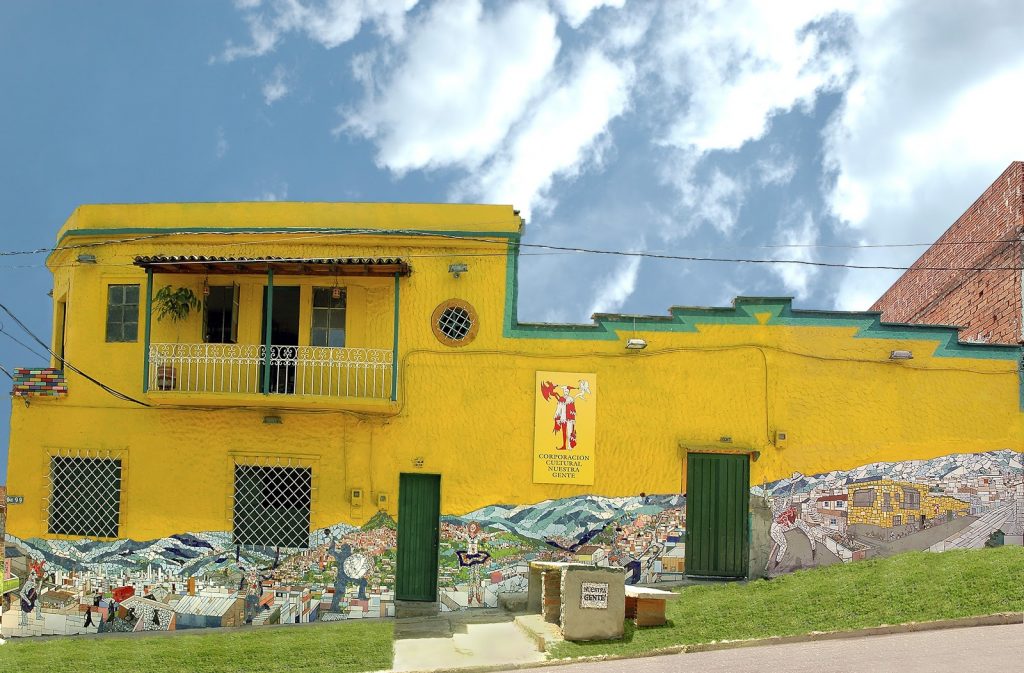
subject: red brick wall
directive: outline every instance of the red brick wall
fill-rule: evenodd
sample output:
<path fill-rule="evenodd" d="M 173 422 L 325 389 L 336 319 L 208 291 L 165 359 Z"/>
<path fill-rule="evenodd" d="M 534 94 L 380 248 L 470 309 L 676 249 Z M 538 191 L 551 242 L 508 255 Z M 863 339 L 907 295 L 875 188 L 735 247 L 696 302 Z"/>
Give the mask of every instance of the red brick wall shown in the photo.
<path fill-rule="evenodd" d="M 1015 345 L 1024 341 L 1022 326 L 1022 266 L 1024 251 L 1021 240 L 1024 235 L 1024 162 L 1018 161 L 1011 164 L 1003 173 L 941 237 L 877 300 L 870 310 L 883 312 L 882 320 L 890 322 L 955 325 L 961 327 L 960 339 Z M 1014 270 L 996 271 L 953 271 L 931 270 L 926 267 L 956 268 L 971 267 L 1009 267 Z"/>

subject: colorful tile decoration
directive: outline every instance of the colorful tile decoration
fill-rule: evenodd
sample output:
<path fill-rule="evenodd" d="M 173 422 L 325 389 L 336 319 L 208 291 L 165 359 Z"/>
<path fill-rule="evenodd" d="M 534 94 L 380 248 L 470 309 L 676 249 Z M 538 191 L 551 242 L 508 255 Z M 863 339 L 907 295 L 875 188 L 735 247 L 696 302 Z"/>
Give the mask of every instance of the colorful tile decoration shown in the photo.
<path fill-rule="evenodd" d="M 14 368 L 14 382 L 11 395 L 15 397 L 59 397 L 68 394 L 67 384 L 62 370 L 54 368 Z"/>
<path fill-rule="evenodd" d="M 4 637 L 316 622 L 394 616 L 397 525 L 392 517 L 381 511 L 360 527 L 343 523 L 311 531 L 308 548 L 287 550 L 235 546 L 228 531 L 185 533 L 149 541 L 23 540 L 7 534 L 5 541 L 12 574 L 21 579 L 17 589 L 6 592 L 2 623 Z M 775 575 L 798 569 L 920 550 L 938 551 L 986 546 L 993 530 L 1004 531 L 1006 544 L 1024 543 L 1024 456 L 1008 449 L 983 453 L 954 454 L 926 460 L 879 463 L 814 475 L 799 474 L 751 488 L 753 527 L 769 533 L 769 548 L 756 545 L 762 564 L 750 571 Z M 497 606 L 499 593 L 526 591 L 529 560 L 570 561 L 625 568 L 627 584 L 681 580 L 685 571 L 686 501 L 682 493 L 626 497 L 576 496 L 530 504 L 494 504 L 460 515 L 441 515 L 438 598 L 443 612 Z"/>

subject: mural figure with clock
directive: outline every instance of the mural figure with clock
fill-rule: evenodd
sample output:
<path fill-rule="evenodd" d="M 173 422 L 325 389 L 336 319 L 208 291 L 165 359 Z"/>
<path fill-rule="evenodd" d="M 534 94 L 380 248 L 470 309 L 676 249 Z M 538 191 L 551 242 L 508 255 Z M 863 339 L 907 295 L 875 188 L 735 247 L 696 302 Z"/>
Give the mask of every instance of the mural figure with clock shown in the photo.
<path fill-rule="evenodd" d="M 336 564 L 336 576 L 334 584 L 334 592 L 329 612 L 339 613 L 340 602 L 347 590 L 348 584 L 352 583 L 358 586 L 358 599 L 366 600 L 367 577 L 372 567 L 372 562 L 365 554 L 352 552 L 350 544 L 344 544 L 338 549 L 336 539 L 332 538 L 328 552 L 334 557 Z"/>

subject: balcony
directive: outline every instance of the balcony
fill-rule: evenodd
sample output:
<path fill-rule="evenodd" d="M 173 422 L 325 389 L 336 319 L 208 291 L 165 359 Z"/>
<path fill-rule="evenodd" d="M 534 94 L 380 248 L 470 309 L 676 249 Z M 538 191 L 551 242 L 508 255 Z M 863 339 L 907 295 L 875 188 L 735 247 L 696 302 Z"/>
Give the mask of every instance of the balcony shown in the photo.
<path fill-rule="evenodd" d="M 318 347 L 311 346 L 271 345 L 268 353 L 265 345 L 214 344 L 210 343 L 152 343 L 149 347 L 149 380 L 154 391 L 187 393 L 272 394 L 332 397 L 353 397 L 382 400 L 391 398 L 394 372 L 393 351 L 389 349 Z"/>

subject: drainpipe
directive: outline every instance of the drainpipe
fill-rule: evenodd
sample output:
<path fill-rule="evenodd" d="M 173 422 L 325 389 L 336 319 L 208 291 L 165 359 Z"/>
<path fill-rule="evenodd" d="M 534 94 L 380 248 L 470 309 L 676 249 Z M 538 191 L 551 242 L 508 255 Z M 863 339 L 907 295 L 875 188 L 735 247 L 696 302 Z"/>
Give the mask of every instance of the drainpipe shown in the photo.
<path fill-rule="evenodd" d="M 394 307 L 393 330 L 393 362 L 391 400 L 392 402 L 397 401 L 398 385 L 399 353 L 398 355 L 399 331 L 400 274 L 395 272 L 394 279 Z"/>

